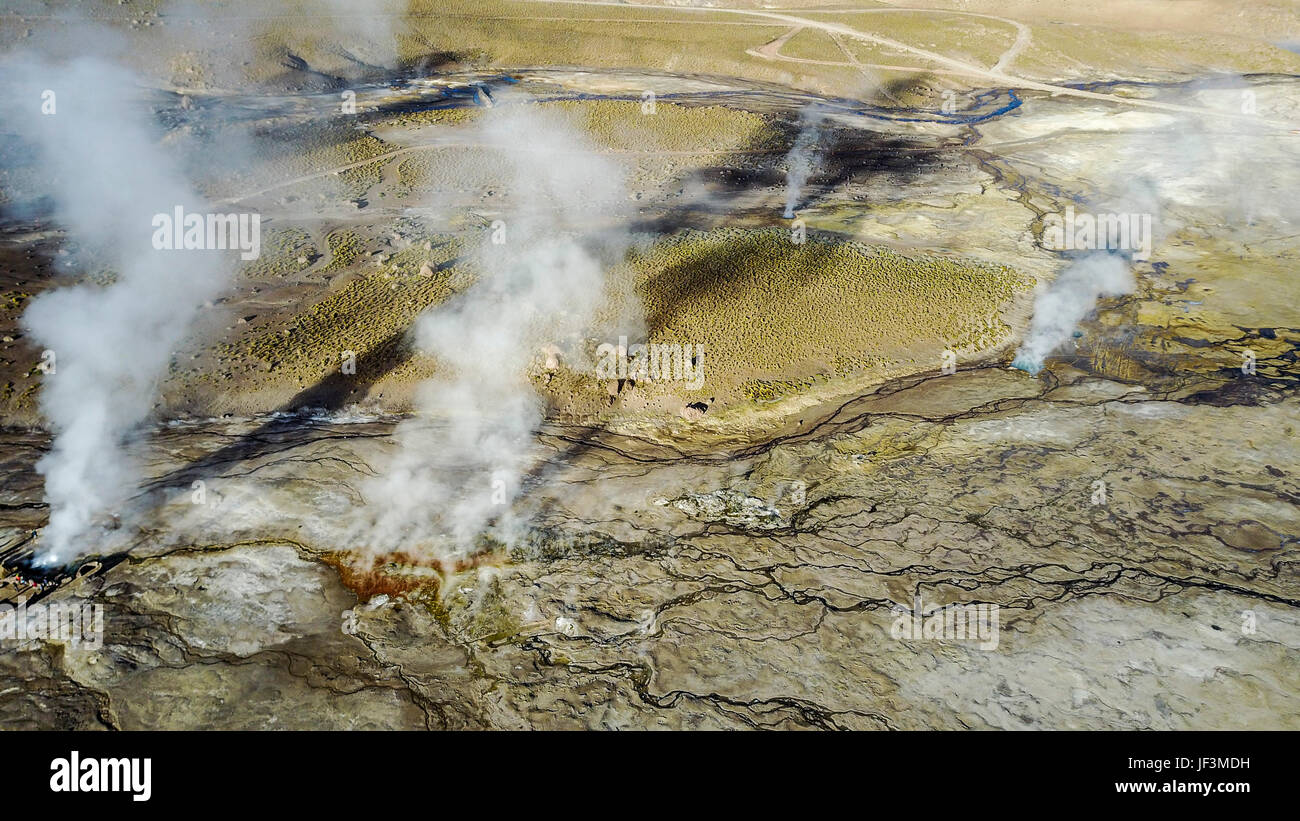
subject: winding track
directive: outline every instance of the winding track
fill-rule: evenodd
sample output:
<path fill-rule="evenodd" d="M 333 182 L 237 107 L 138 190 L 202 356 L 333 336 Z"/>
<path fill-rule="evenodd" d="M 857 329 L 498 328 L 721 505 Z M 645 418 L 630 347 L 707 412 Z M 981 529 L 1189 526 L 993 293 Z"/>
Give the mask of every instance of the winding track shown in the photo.
<path fill-rule="evenodd" d="M 809 19 L 780 11 L 693 7 L 668 7 L 603 0 L 530 0 L 537 3 L 625 8 L 640 5 L 657 11 L 706 12 L 733 14 L 782 21 L 792 27 L 776 39 L 746 51 L 751 55 L 765 59 L 807 64 L 849 66 L 865 71 L 869 69 L 920 71 L 978 78 L 1011 88 L 1035 90 L 1058 96 L 1067 96 L 1160 111 L 1218 117 L 1267 125 L 1293 133 L 1291 124 L 1265 120 L 1256 116 L 1134 98 L 1039 82 L 1008 73 L 1008 68 L 1032 42 L 1032 31 L 1028 25 L 1006 17 L 970 12 L 936 9 L 900 9 L 832 10 L 825 13 L 846 14 L 889 13 L 927 13 L 966 16 L 996 21 L 1015 27 L 1017 38 L 990 69 L 845 25 Z M 825 31 L 844 52 L 848 62 L 814 60 L 783 55 L 780 50 L 793 36 L 808 28 Z M 218 206 L 236 203 L 283 188 L 326 177 L 412 152 L 446 145 L 407 146 L 368 159 L 285 180 L 255 191 L 215 201 Z M 846 37 L 901 51 L 944 67 L 936 70 L 925 66 L 870 64 L 859 61 L 841 41 Z"/>
<path fill-rule="evenodd" d="M 1020 36 L 993 68 L 985 68 L 876 34 L 862 31 L 842 24 L 819 21 L 782 12 L 724 8 L 672 7 L 676 11 L 742 15 L 778 21 L 796 27 L 816 29 L 904 52 L 944 67 L 952 74 L 971 77 L 1014 88 L 1039 91 L 1056 96 L 1066 96 L 1167 112 L 1211 116 L 1266 125 L 1288 131 L 1294 127 L 1290 124 L 1268 120 L 1252 115 L 1126 97 L 1035 81 L 1005 72 L 1006 68 L 1029 42 L 1027 33 L 1023 43 Z M 529 0 L 536 3 L 590 6 L 616 6 L 622 8 L 639 5 L 605 0 Z M 910 9 L 916 12 L 950 13 L 945 10 Z M 913 70 L 928 71 L 929 67 L 917 66 Z"/>
<path fill-rule="evenodd" d="M 901 66 L 885 64 L 864 64 L 845 48 L 839 35 L 832 33 L 830 37 L 844 53 L 848 62 L 791 57 L 780 52 L 785 44 L 805 28 L 801 23 L 773 40 L 759 47 L 747 50 L 749 54 L 766 59 L 807 64 L 849 66 L 862 69 L 869 68 L 907 71 L 916 70 L 915 66 Z M 1008 18 L 972 12 L 910 9 L 898 8 L 852 10 L 845 9 L 827 10 L 819 13 L 832 14 L 867 14 L 927 11 L 987 19 L 1007 24 L 1017 30 L 1016 40 L 999 58 L 993 67 L 993 71 L 1004 72 L 1011 64 L 1032 42 L 1032 33 L 1029 26 L 1021 22 Z"/>

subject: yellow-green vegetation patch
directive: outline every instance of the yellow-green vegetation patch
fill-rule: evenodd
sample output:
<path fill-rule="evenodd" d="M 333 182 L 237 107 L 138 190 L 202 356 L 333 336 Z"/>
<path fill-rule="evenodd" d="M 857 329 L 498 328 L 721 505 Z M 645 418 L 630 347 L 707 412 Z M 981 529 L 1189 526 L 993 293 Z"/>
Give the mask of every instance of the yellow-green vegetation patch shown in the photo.
<path fill-rule="evenodd" d="M 834 371 L 841 376 L 847 376 L 852 374 L 885 367 L 891 363 L 883 357 L 868 355 L 853 356 L 840 354 L 836 357 L 833 363 Z"/>
<path fill-rule="evenodd" d="M 767 401 L 808 391 L 833 377 L 877 371 L 888 364 L 915 361 L 939 365 L 939 352 L 946 348 L 969 353 L 999 344 L 1011 331 L 1000 319 L 1001 310 L 1019 292 L 1032 287 L 1032 280 L 1010 268 L 967 259 L 921 253 L 907 253 L 819 235 L 798 246 L 784 229 L 731 229 L 682 233 L 636 253 L 619 276 L 631 277 L 643 303 L 651 341 L 690 345 L 705 344 L 705 393 Z"/>
<path fill-rule="evenodd" d="M 397 167 L 397 183 L 394 189 L 395 196 L 400 197 L 408 196 L 422 189 L 431 178 L 432 161 L 426 152 L 419 152 L 407 156 L 400 161 Z"/>
<path fill-rule="evenodd" d="M 116 270 L 105 268 L 88 272 L 82 275 L 78 280 L 78 284 L 93 284 L 103 288 L 107 288 L 115 284 L 119 278 L 119 274 Z"/>
<path fill-rule="evenodd" d="M 293 227 L 282 229 L 272 229 L 263 233 L 260 257 L 243 265 L 242 272 L 245 277 L 260 279 L 283 277 L 298 273 L 309 267 L 317 252 L 309 234 L 300 228 Z"/>
<path fill-rule="evenodd" d="M 769 402 L 807 392 L 816 386 L 829 382 L 829 378 L 824 373 L 818 373 L 802 379 L 788 380 L 748 380 L 741 385 L 741 389 L 746 398 L 754 402 Z"/>
<path fill-rule="evenodd" d="M 478 118 L 482 109 L 468 108 L 435 109 L 413 112 L 405 112 L 383 120 L 383 126 L 413 127 L 434 126 L 432 125 L 452 126 L 466 124 Z"/>
<path fill-rule="evenodd" d="M 453 241 L 447 240 L 425 248 L 423 243 L 403 250 L 381 265 L 365 271 L 294 319 L 288 326 L 263 333 L 242 343 L 242 347 L 227 352 L 267 362 L 278 372 L 305 382 L 317 379 L 321 374 L 338 370 L 345 350 L 356 356 L 358 378 L 380 378 L 405 362 L 407 351 L 404 336 L 418 314 L 426 308 L 442 302 L 467 281 L 456 273 Z"/>
<path fill-rule="evenodd" d="M 288 168 L 279 172 L 284 175 L 317 173 L 337 169 L 336 179 L 340 188 L 339 195 L 355 198 L 360 197 L 381 179 L 382 168 L 387 159 L 368 164 L 364 161 L 392 152 L 396 147 L 371 134 L 361 133 L 352 128 L 339 125 L 330 125 L 323 128 L 311 128 L 282 135 L 281 139 L 295 139 L 300 147 L 287 158 Z"/>
<path fill-rule="evenodd" d="M 848 60 L 843 50 L 827 32 L 814 28 L 805 28 L 783 43 L 779 51 L 780 56 L 797 59 L 833 62 L 844 62 Z"/>
<path fill-rule="evenodd" d="M 474 599 L 470 599 L 457 587 L 448 598 L 447 604 L 454 608 L 452 622 L 457 633 L 471 640 L 488 642 L 505 640 L 518 634 L 523 625 L 514 614 L 516 610 L 503 589 L 499 579 L 494 577 L 487 584 L 476 588 Z"/>
<path fill-rule="evenodd" d="M 1017 31 L 1011 22 L 979 16 L 938 11 L 912 11 L 894 10 L 886 12 L 867 12 L 855 14 L 806 13 L 808 18 L 850 27 L 858 31 L 891 39 L 906 45 L 985 67 L 991 66 L 1015 43 Z M 878 62 L 914 64 L 916 56 L 847 36 L 841 36 L 841 41 L 851 48 L 856 46 L 862 50 L 858 58 L 864 62 Z M 811 30 L 805 30 L 791 40 L 798 40 Z M 782 53 L 795 56 L 787 47 Z"/>
<path fill-rule="evenodd" d="M 380 178 L 382 166 L 389 158 L 377 159 L 398 149 L 372 134 L 359 131 L 354 125 L 336 122 L 285 125 L 278 123 L 257 132 L 259 143 L 258 162 L 244 172 L 236 171 L 212 189 L 213 195 L 239 193 L 250 187 L 261 187 L 273 182 L 308 177 L 312 185 L 323 188 L 323 193 L 354 198 L 361 196 Z"/>
<path fill-rule="evenodd" d="M 321 270 L 330 271 L 344 270 L 354 264 L 361 254 L 362 246 L 360 238 L 352 231 L 348 229 L 339 229 L 328 234 L 326 238 L 331 257 L 329 263 Z"/>
<path fill-rule="evenodd" d="M 168 68 L 173 85 L 189 88 L 200 87 L 207 84 L 211 79 L 202 61 L 202 56 L 196 52 L 183 52 L 173 56 L 168 62 Z"/>
<path fill-rule="evenodd" d="M 547 102 L 543 107 L 561 111 L 574 119 L 600 146 L 614 151 L 645 152 L 666 151 L 704 154 L 739 149 L 771 150 L 782 147 L 780 134 L 767 119 L 758 114 L 719 106 L 687 106 L 659 101 L 650 113 L 644 113 L 641 102 L 611 100 Z"/>
<path fill-rule="evenodd" d="M 21 313 L 27 301 L 31 298 L 31 294 L 25 291 L 12 291 L 4 295 L 4 303 L 8 311 L 14 314 Z"/>
<path fill-rule="evenodd" d="M 381 181 L 383 170 L 386 160 L 382 160 L 372 163 L 343 170 L 338 174 L 338 178 L 344 188 L 344 195 L 351 199 L 362 198 L 375 185 Z"/>
<path fill-rule="evenodd" d="M 323 127 L 304 128 L 281 136 L 297 137 L 302 147 L 291 155 L 300 172 L 319 171 L 363 162 L 394 150 L 393 146 L 371 134 L 359 132 L 349 126 L 331 124 Z"/>

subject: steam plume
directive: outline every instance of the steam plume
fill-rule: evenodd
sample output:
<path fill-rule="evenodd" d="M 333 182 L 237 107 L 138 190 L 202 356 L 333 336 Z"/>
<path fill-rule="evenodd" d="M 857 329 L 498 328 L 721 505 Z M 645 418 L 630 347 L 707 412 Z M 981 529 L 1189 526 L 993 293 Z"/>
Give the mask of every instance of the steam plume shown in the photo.
<path fill-rule="evenodd" d="M 152 217 L 180 206 L 192 213 L 204 210 L 172 159 L 162 148 L 131 74 L 92 57 L 45 66 L 30 60 L 5 67 L 6 122 L 30 145 L 51 182 L 47 192 L 55 205 L 57 219 L 87 253 L 76 261 L 108 268 L 115 278 L 110 285 L 80 284 L 46 291 L 31 302 L 21 321 L 37 345 L 55 353 L 55 371 L 43 377 L 39 407 L 54 435 L 51 450 L 38 463 L 51 513 L 41 538 L 39 562 L 57 564 L 93 549 L 97 521 L 119 510 L 140 476 L 125 449 L 126 438 L 148 415 L 171 352 L 186 333 L 200 304 L 224 288 L 228 267 L 218 254 L 201 251 L 178 254 L 153 249 Z M 42 114 L 42 93 L 54 92 L 54 113 Z"/>
<path fill-rule="evenodd" d="M 1032 374 L 1042 369 L 1045 358 L 1071 337 L 1075 328 L 1095 306 L 1100 297 L 1131 293 L 1135 286 L 1134 276 L 1127 262 L 1120 254 L 1094 253 L 1080 259 L 1065 269 L 1036 299 L 1030 329 L 1016 355 L 1013 365 Z"/>
<path fill-rule="evenodd" d="M 582 134 L 562 120 L 518 99 L 508 100 L 486 114 L 477 140 L 501 159 L 510 210 L 495 228 L 504 232 L 504 244 L 485 242 L 478 255 L 481 278 L 458 298 L 425 314 L 416 325 L 418 347 L 435 357 L 446 374 L 423 386 L 417 398 L 419 414 L 400 425 L 395 435 L 399 449 L 385 476 L 365 490 L 372 507 L 365 539 L 382 551 L 409 545 L 431 534 L 442 546 L 443 554 L 465 551 L 519 491 L 521 478 L 537 458 L 529 451 L 544 410 L 525 373 L 543 346 L 583 330 L 602 300 L 605 264 L 622 256 L 630 240 L 619 231 L 599 233 L 598 228 L 626 202 L 621 168 L 595 153 Z"/>
<path fill-rule="evenodd" d="M 800 131 L 786 159 L 787 169 L 787 187 L 784 217 L 788 219 L 795 217 L 795 209 L 800 203 L 803 190 L 813 170 L 818 158 L 821 126 L 825 118 L 825 112 L 818 106 L 814 104 L 806 107 L 801 112 L 799 121 Z"/>
<path fill-rule="evenodd" d="M 1146 215 L 1153 229 L 1147 240 L 1155 246 L 1192 220 L 1216 219 L 1219 233 L 1227 238 L 1241 224 L 1264 220 L 1286 230 L 1298 214 L 1294 198 L 1281 193 L 1297 183 L 1295 164 L 1277 163 L 1288 135 L 1251 116 L 1236 116 L 1232 120 L 1178 116 L 1161 117 L 1154 128 L 1124 137 L 1124 143 L 1113 152 L 1104 189 L 1090 198 L 1100 212 L 1123 216 Z M 1042 368 L 1044 359 L 1067 340 L 1100 297 L 1131 293 L 1137 284 L 1124 256 L 1099 250 L 1073 262 L 1036 300 L 1031 327 L 1012 364 L 1033 374 Z M 1258 91 L 1261 108 L 1275 100 L 1267 85 L 1219 84 L 1214 87 L 1192 86 L 1190 103 L 1207 104 L 1236 115 L 1247 92 L 1252 106 Z"/>

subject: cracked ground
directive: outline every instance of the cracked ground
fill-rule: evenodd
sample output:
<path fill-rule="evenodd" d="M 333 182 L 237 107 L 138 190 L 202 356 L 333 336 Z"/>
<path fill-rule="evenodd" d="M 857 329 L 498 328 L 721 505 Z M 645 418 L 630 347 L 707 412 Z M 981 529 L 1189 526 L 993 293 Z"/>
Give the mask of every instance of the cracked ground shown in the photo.
<path fill-rule="evenodd" d="M 1300 592 L 1296 580 L 1297 487 L 1288 466 L 1296 464 L 1296 398 L 1289 388 L 1250 405 L 1143 389 L 1065 367 L 1040 377 L 989 367 L 921 377 L 858 397 L 795 432 L 734 453 L 692 452 L 638 436 L 551 427 L 542 432 L 548 476 L 523 498 L 535 525 L 528 540 L 428 582 L 417 567 L 390 561 L 383 573 L 412 584 L 361 603 L 326 551 L 356 500 L 356 484 L 390 445 L 388 423 L 299 425 L 283 432 L 227 426 L 160 436 L 149 451 L 153 470 L 162 478 L 182 460 L 209 455 L 207 501 L 195 505 L 188 484 L 157 487 L 157 518 L 170 526 L 143 539 L 124 563 L 54 594 L 103 602 L 107 614 L 104 652 L 44 644 L 0 659 L 0 722 L 9 727 L 112 728 L 1138 728 L 1295 727 L 1299 710 Z M 997 645 L 892 636 L 895 610 L 919 597 L 928 604 L 998 604 L 1001 629 Z"/>

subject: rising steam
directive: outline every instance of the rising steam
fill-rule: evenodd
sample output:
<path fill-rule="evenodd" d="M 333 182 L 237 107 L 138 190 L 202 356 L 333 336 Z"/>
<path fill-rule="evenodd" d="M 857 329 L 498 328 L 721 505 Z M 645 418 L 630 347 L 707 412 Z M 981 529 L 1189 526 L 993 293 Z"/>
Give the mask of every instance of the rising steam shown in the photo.
<path fill-rule="evenodd" d="M 817 163 L 820 153 L 821 126 L 825 118 L 825 113 L 820 106 L 813 104 L 802 109 L 799 120 L 800 131 L 786 159 L 787 171 L 787 187 L 784 217 L 790 219 L 794 217 L 796 207 L 800 204 L 804 189 Z"/>
<path fill-rule="evenodd" d="M 1230 237 L 1236 226 L 1256 221 L 1271 221 L 1286 231 L 1299 214 L 1294 198 L 1281 193 L 1298 184 L 1294 167 L 1272 161 L 1279 151 L 1267 144 L 1289 136 L 1252 115 L 1242 115 L 1241 101 L 1248 98 L 1254 106 L 1255 90 L 1250 86 L 1218 83 L 1215 87 L 1192 86 L 1185 102 L 1217 108 L 1232 117 L 1164 116 L 1152 119 L 1153 127 L 1125 137 L 1111 154 L 1108 176 L 1090 198 L 1095 212 L 1127 218 L 1136 215 L 1147 219 L 1153 227 L 1146 241 L 1158 247 L 1162 240 L 1194 220 L 1213 219 L 1221 236 Z M 1126 255 L 1102 248 L 1072 262 L 1036 299 L 1030 329 L 1012 364 L 1033 374 L 1042 368 L 1044 359 L 1070 338 L 1100 297 L 1130 294 L 1137 284 Z"/>
<path fill-rule="evenodd" d="M 172 351 L 187 332 L 200 305 L 223 290 L 229 267 L 218 253 L 158 251 L 152 246 L 152 217 L 181 206 L 191 213 L 204 211 L 199 200 L 160 143 L 158 134 L 140 100 L 140 90 L 130 73 L 96 59 L 82 58 L 63 64 L 40 65 L 31 60 L 4 67 L 5 121 L 30 146 L 48 183 L 56 218 L 85 253 L 75 258 L 84 273 L 111 272 L 111 285 L 84 283 L 50 290 L 33 299 L 21 320 L 36 345 L 54 353 L 55 369 L 43 377 L 39 407 L 53 434 L 52 448 L 36 465 L 43 477 L 51 518 L 40 539 L 38 562 L 57 565 L 93 549 L 103 534 L 96 525 L 117 513 L 141 477 L 125 448 L 127 438 L 148 415 Z M 41 113 L 44 92 L 54 93 L 55 113 Z"/>
<path fill-rule="evenodd" d="M 1013 365 L 1034 375 L 1043 368 L 1044 359 L 1069 339 L 1077 326 L 1094 308 L 1099 298 L 1131 293 L 1135 286 L 1135 278 L 1125 258 L 1121 255 L 1103 252 L 1088 255 L 1070 265 L 1036 298 L 1030 330 L 1016 354 Z"/>
<path fill-rule="evenodd" d="M 435 358 L 443 374 L 421 387 L 417 397 L 418 415 L 400 424 L 394 436 L 399 449 L 384 475 L 364 489 L 370 508 L 362 541 L 382 552 L 433 540 L 440 558 L 472 549 L 475 539 L 499 518 L 519 491 L 525 472 L 536 463 L 532 438 L 543 417 L 543 407 L 526 374 L 542 348 L 584 330 L 602 300 L 605 266 L 625 253 L 628 240 L 620 231 L 603 229 L 626 201 L 621 168 L 591 150 L 584 135 L 560 119 L 516 98 L 486 113 L 477 138 L 500 162 L 510 206 L 491 230 L 502 243 L 485 240 L 478 254 L 479 280 L 459 297 L 424 314 L 415 327 L 418 347 Z"/>

